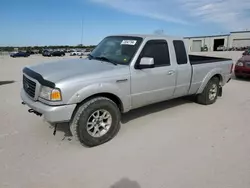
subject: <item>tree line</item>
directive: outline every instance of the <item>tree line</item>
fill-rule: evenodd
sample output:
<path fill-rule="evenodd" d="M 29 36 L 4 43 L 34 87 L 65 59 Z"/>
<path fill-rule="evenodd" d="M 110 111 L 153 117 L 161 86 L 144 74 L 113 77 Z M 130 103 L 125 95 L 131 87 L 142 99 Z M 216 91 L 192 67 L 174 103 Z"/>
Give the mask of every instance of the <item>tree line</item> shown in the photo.
<path fill-rule="evenodd" d="M 40 51 L 44 49 L 76 49 L 74 48 L 80 49 L 78 48 L 87 49 L 85 48 L 90 49 L 88 48 L 92 49 L 96 47 L 95 45 L 84 46 L 82 45 L 71 46 L 69 45 L 54 45 L 50 46 L 28 46 L 22 47 L 14 46 L 10 46 L 0 47 L 0 51 L 6 51 L 10 52 L 16 50 L 14 49 L 18 49 L 20 51 L 25 51 L 36 50 Z"/>

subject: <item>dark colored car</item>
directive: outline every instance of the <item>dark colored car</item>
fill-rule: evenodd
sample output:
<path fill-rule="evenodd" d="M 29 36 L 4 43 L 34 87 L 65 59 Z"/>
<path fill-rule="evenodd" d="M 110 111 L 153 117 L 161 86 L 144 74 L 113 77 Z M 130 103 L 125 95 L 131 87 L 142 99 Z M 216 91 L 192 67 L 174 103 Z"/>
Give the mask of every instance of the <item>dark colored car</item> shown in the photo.
<path fill-rule="evenodd" d="M 50 54 L 53 56 L 65 56 L 65 53 L 62 51 L 54 51 Z"/>
<path fill-rule="evenodd" d="M 9 55 L 14 58 L 17 57 L 26 57 L 30 56 L 30 54 L 25 52 L 15 52 L 17 53 L 13 53 Z"/>
<path fill-rule="evenodd" d="M 28 50 L 25 52 L 31 55 L 35 54 L 35 52 L 31 50 Z"/>
<path fill-rule="evenodd" d="M 54 52 L 49 50 L 44 50 L 42 53 L 43 56 L 47 56 L 48 57 L 52 56 L 52 52 Z"/>
<path fill-rule="evenodd" d="M 235 66 L 235 70 L 234 71 L 236 78 L 249 77 L 250 77 L 250 55 L 246 55 L 244 56 L 238 60 L 238 61 Z"/>

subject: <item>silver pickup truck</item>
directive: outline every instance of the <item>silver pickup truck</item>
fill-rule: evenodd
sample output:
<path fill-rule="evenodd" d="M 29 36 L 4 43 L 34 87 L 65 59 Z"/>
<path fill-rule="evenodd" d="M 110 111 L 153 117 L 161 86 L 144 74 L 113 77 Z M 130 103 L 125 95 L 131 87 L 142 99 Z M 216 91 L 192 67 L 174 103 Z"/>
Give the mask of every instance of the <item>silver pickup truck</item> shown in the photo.
<path fill-rule="evenodd" d="M 51 123 L 69 122 L 70 129 L 74 137 L 82 144 L 90 147 L 102 144 L 112 139 L 119 132 L 121 114 L 136 108 L 171 99 L 184 96 L 195 96 L 197 102 L 201 104 L 208 105 L 212 104 L 216 101 L 217 97 L 222 95 L 222 88 L 231 78 L 233 63 L 231 59 L 227 59 L 212 57 L 188 55 L 182 38 L 148 35 L 120 35 L 118 36 L 109 36 L 103 39 L 95 49 L 84 59 L 71 59 L 35 65 L 23 68 L 23 86 L 21 93 L 22 103 L 30 106 L 29 112 L 44 116 L 45 120 Z"/>

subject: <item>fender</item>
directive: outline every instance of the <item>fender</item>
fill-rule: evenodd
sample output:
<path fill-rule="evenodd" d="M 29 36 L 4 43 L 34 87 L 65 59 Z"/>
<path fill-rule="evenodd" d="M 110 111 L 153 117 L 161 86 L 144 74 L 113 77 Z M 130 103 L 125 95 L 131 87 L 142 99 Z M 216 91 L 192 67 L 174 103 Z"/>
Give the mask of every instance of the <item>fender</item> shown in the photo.
<path fill-rule="evenodd" d="M 126 112 L 130 110 L 131 106 L 131 99 L 130 95 L 125 95 L 121 93 L 120 88 L 115 85 L 116 84 L 106 83 L 97 83 L 86 86 L 77 92 L 69 99 L 68 104 L 76 104 L 80 103 L 87 98 L 97 94 L 103 93 L 107 93 L 112 94 L 118 97 L 119 98 L 121 102 L 123 107 L 123 111 Z"/>
<path fill-rule="evenodd" d="M 214 68 L 216 69 L 213 69 L 207 74 L 203 80 L 201 85 L 199 89 L 198 90 L 197 94 L 198 94 L 202 93 L 210 79 L 214 76 L 216 75 L 220 75 L 221 79 L 223 79 L 222 72 L 223 71 L 219 68 Z M 223 82 L 223 80 L 220 81 Z"/>

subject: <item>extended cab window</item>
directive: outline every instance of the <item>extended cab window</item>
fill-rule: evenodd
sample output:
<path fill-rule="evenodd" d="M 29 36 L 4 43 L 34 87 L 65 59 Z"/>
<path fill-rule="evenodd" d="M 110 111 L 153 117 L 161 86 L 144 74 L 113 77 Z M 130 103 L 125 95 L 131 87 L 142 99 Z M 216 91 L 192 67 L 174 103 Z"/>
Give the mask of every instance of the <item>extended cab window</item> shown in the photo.
<path fill-rule="evenodd" d="M 164 40 L 150 40 L 152 41 L 148 41 L 145 45 L 141 55 L 140 54 L 141 59 L 143 57 L 149 57 L 154 58 L 155 67 L 164 66 L 168 66 L 170 65 L 170 61 L 168 45 L 166 41 Z"/>
<path fill-rule="evenodd" d="M 173 41 L 176 57 L 177 63 L 180 64 L 187 64 L 188 61 L 187 56 L 186 50 L 185 47 L 184 42 L 180 40 L 175 40 Z"/>

